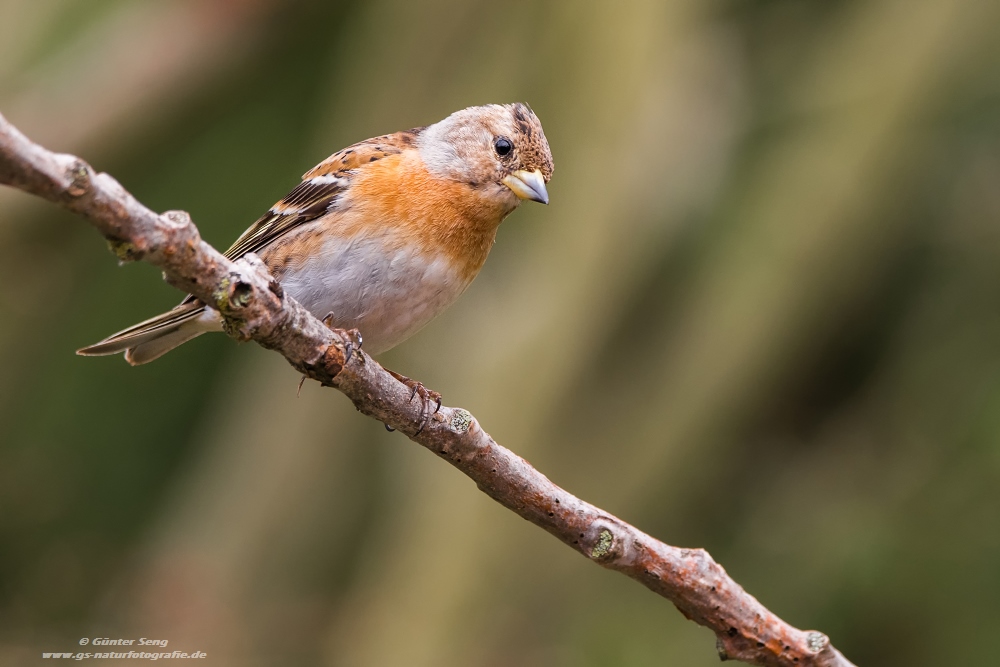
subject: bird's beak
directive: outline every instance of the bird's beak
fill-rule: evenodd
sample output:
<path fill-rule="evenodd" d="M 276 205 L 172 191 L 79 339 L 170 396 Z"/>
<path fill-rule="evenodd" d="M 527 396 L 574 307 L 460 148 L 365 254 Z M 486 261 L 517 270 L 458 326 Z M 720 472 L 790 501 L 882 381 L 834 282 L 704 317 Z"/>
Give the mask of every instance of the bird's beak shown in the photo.
<path fill-rule="evenodd" d="M 527 199 L 545 204 L 549 203 L 549 199 L 543 175 L 537 170 L 532 171 L 518 170 L 505 177 L 501 182 L 522 199 Z"/>

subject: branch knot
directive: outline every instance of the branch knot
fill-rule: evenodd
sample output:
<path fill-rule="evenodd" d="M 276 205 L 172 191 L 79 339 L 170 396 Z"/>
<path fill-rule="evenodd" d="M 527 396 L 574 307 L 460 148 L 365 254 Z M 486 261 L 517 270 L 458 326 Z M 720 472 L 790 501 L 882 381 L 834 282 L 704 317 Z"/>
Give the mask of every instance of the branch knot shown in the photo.
<path fill-rule="evenodd" d="M 76 198 L 83 196 L 89 190 L 91 182 L 91 171 L 89 165 L 81 159 L 75 159 L 67 169 L 66 174 L 70 181 L 66 189 L 66 193 L 70 196 Z"/>
<path fill-rule="evenodd" d="M 161 218 L 166 221 L 166 223 L 175 228 L 182 228 L 191 225 L 193 226 L 193 222 L 188 212 L 181 210 L 169 210 L 162 213 Z"/>
<path fill-rule="evenodd" d="M 473 422 L 473 416 L 467 411 L 461 408 L 455 409 L 455 411 L 451 419 L 450 424 L 453 431 L 460 434 L 466 433 L 470 428 Z"/>
<path fill-rule="evenodd" d="M 815 631 L 810 631 L 807 636 L 807 645 L 810 651 L 817 653 L 822 652 L 829 644 L 829 638 L 821 632 Z"/>
<path fill-rule="evenodd" d="M 248 283 L 241 281 L 235 274 L 231 274 L 233 278 L 237 278 L 231 284 L 229 290 L 229 295 L 228 300 L 231 307 L 235 309 L 241 309 L 246 307 L 251 301 L 253 292 L 253 287 Z"/>
<path fill-rule="evenodd" d="M 597 541 L 591 552 L 591 557 L 595 559 L 603 559 L 611 553 L 614 541 L 614 537 L 610 530 L 605 528 L 600 533 Z"/>

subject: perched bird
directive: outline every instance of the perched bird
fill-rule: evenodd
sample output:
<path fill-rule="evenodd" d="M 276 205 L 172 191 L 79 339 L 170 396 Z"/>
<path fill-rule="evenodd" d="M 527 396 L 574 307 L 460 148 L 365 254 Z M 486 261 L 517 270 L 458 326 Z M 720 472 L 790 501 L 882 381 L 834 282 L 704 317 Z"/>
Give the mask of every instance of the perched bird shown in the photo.
<path fill-rule="evenodd" d="M 499 223 L 525 199 L 548 204 L 547 184 L 554 170 L 551 153 L 538 118 L 525 103 L 468 107 L 432 125 L 369 139 L 337 152 L 303 175 L 302 182 L 259 219 L 224 254 L 232 260 L 256 252 L 288 294 L 333 327 L 359 330 L 368 353 L 379 354 L 407 339 L 458 298 L 480 271 L 494 242 Z M 223 330 L 219 312 L 190 296 L 172 310 L 135 325 L 77 352 L 81 355 L 107 355 L 122 352 L 132 366 L 147 363 L 202 333 Z"/>

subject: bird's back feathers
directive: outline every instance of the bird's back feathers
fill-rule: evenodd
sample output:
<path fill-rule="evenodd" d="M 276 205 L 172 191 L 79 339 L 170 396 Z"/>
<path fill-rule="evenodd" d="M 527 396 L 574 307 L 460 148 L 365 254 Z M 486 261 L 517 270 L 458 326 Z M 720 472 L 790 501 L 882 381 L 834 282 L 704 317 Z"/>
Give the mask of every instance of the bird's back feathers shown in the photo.
<path fill-rule="evenodd" d="M 300 183 L 249 228 L 224 254 L 229 258 L 235 260 L 250 252 L 258 252 L 282 236 L 302 225 L 318 218 L 336 208 L 341 196 L 347 191 L 356 172 L 371 163 L 391 155 L 397 155 L 414 145 L 417 136 L 423 127 L 369 139 L 337 152 L 304 174 Z"/>

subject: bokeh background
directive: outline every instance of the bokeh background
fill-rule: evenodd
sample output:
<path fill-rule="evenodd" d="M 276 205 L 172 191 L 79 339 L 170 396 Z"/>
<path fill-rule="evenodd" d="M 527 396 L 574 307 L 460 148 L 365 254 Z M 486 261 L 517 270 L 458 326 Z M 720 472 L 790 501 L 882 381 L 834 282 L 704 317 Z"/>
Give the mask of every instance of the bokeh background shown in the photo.
<path fill-rule="evenodd" d="M 1 0 L 0 5 L 0 112 L 48 148 L 79 153 L 157 210 L 187 209 L 209 241 L 222 249 L 328 153 L 368 136 L 428 124 L 472 103 L 525 100 L 543 121 L 556 161 L 550 206 L 527 205 L 505 222 L 485 270 L 457 305 L 382 361 L 473 411 L 489 431 L 564 487 L 674 545 L 706 547 L 749 592 L 797 627 L 822 629 L 859 666 L 991 664 L 1000 618 L 1000 4 L 978 0 L 694 0 L 603 2 L 188 0 Z M 342 395 L 309 382 L 296 398 L 297 375 L 279 356 L 217 336 L 203 337 L 151 365 L 133 369 L 117 358 L 79 359 L 73 350 L 173 305 L 180 298 L 148 265 L 118 267 L 93 229 L 54 207 L 4 189 L 0 207 L 0 665 L 36 665 L 42 651 L 75 651 L 79 637 L 167 638 L 170 649 L 208 652 L 208 665 L 369 666 L 715 665 L 713 637 L 638 584 L 595 566 L 480 494 L 471 482 L 418 446 L 358 415 Z"/>

